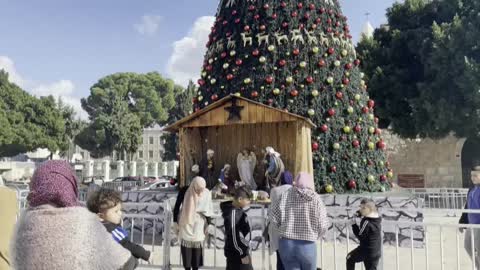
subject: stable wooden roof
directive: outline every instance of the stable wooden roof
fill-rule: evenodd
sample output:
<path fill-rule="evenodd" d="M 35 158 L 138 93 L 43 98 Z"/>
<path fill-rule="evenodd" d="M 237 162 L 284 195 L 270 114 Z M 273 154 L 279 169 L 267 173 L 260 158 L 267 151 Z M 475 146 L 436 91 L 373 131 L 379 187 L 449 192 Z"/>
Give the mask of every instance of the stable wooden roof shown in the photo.
<path fill-rule="evenodd" d="M 306 123 L 312 127 L 316 126 L 307 118 L 276 108 L 242 97 L 238 97 L 234 95 L 229 95 L 214 103 L 166 127 L 164 130 L 171 132 L 175 132 L 184 127 L 203 127 L 220 126 L 240 124 L 275 123 L 276 122 L 290 122 L 301 121 Z M 234 103 L 240 108 L 240 119 L 228 119 L 232 114 L 228 111 Z"/>

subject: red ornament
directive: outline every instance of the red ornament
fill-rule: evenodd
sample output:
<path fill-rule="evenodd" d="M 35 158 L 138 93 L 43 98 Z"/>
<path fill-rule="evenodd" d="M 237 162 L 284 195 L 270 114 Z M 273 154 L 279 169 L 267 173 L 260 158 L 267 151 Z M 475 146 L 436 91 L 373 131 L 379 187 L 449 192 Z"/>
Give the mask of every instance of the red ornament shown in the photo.
<path fill-rule="evenodd" d="M 357 188 L 357 184 L 355 180 L 350 180 L 348 183 L 348 187 L 351 189 L 355 189 Z"/>
<path fill-rule="evenodd" d="M 231 14 L 234 16 L 237 15 L 238 11 L 237 13 L 237 10 L 233 10 Z"/>
<path fill-rule="evenodd" d="M 335 109 L 331 108 L 328 110 L 328 115 L 330 116 L 334 116 L 336 112 L 335 113 Z"/>
<path fill-rule="evenodd" d="M 325 133 L 326 132 L 328 131 L 328 126 L 325 124 L 321 126 L 320 129 L 321 131 Z"/>
<path fill-rule="evenodd" d="M 269 98 L 271 99 L 268 99 L 267 103 L 268 101 L 268 104 L 271 104 L 269 105 L 273 104 L 274 100 L 273 102 L 273 99 Z"/>
<path fill-rule="evenodd" d="M 237 66 L 239 66 L 243 64 L 243 63 L 242 59 L 237 59 L 235 63 L 236 63 Z"/>
<path fill-rule="evenodd" d="M 314 4 L 310 4 L 309 7 L 310 10 L 315 10 L 315 8 L 316 8 Z"/>
<path fill-rule="evenodd" d="M 330 170 L 332 173 L 336 173 L 337 171 L 337 167 L 335 166 L 331 166 Z"/>
<path fill-rule="evenodd" d="M 284 66 L 286 65 L 286 61 L 287 60 L 283 59 L 279 61 L 279 66 L 283 67 Z"/>
<path fill-rule="evenodd" d="M 267 4 L 266 4 L 262 7 L 266 10 L 268 10 L 269 9 L 269 5 Z"/>
<path fill-rule="evenodd" d="M 256 48 L 253 52 L 252 50 L 252 55 L 254 56 L 258 56 L 260 53 L 261 52 L 257 49 Z"/>
<path fill-rule="evenodd" d="M 245 27 L 244 25 L 244 31 L 246 32 L 250 31 L 250 26 L 246 25 Z"/>
<path fill-rule="evenodd" d="M 250 11 L 251 11 L 255 10 L 255 6 L 254 5 L 250 5 L 248 9 Z"/>
<path fill-rule="evenodd" d="M 334 48 L 330 48 L 329 47 L 328 52 L 330 55 L 333 54 L 334 54 L 335 50 Z"/>
<path fill-rule="evenodd" d="M 316 24 L 320 24 L 322 20 L 320 19 L 322 18 L 318 18 L 315 20 Z"/>
<path fill-rule="evenodd" d="M 375 104 L 375 102 L 374 101 L 370 99 L 367 104 L 369 108 L 373 108 Z"/>
<path fill-rule="evenodd" d="M 221 54 L 221 58 L 226 58 L 227 57 L 227 53 L 226 52 L 222 52 Z"/>
<path fill-rule="evenodd" d="M 339 27 L 340 26 L 340 22 L 337 21 L 335 24 L 336 27 Z"/>
<path fill-rule="evenodd" d="M 351 70 L 353 67 L 354 66 L 350 63 L 348 63 L 345 65 L 345 69 L 347 70 Z"/>
<path fill-rule="evenodd" d="M 354 60 L 354 64 L 357 66 L 359 66 L 361 62 L 359 61 L 361 60 L 358 59 Z"/>
<path fill-rule="evenodd" d="M 310 14 L 309 13 L 305 13 L 304 15 L 304 19 L 308 20 L 310 18 Z"/>
<path fill-rule="evenodd" d="M 211 100 L 214 101 L 216 101 L 218 99 L 218 95 L 216 94 L 215 94 L 211 96 Z"/>
<path fill-rule="evenodd" d="M 298 16 L 298 12 L 296 11 L 294 11 L 291 13 L 291 17 L 297 17 Z"/>
<path fill-rule="evenodd" d="M 336 98 L 338 99 L 342 99 L 343 97 L 343 93 L 341 91 L 337 91 L 339 92 L 336 92 Z"/>
<path fill-rule="evenodd" d="M 328 27 L 326 31 L 328 32 L 326 33 L 331 33 L 333 31 L 331 27 Z"/>
<path fill-rule="evenodd" d="M 283 22 L 282 25 L 283 28 L 288 28 L 289 25 L 288 22 Z"/>
<path fill-rule="evenodd" d="M 347 78 L 344 78 L 342 81 L 342 82 L 344 85 L 348 85 L 350 82 L 351 81 Z"/>
<path fill-rule="evenodd" d="M 370 111 L 369 110 L 367 107 L 363 107 L 362 110 L 363 113 L 366 114 Z"/>
<path fill-rule="evenodd" d="M 259 14 L 255 14 L 254 17 L 255 20 L 259 20 L 260 16 Z"/>
<path fill-rule="evenodd" d="M 239 24 L 241 20 L 239 19 L 241 18 L 237 18 L 237 20 L 236 18 L 234 22 L 236 23 L 234 24 Z"/>
<path fill-rule="evenodd" d="M 381 175 L 380 178 L 381 182 L 385 182 L 387 179 L 388 178 L 384 175 Z"/>
<path fill-rule="evenodd" d="M 317 142 L 313 142 L 315 143 L 312 143 L 312 150 L 317 151 L 319 148 L 319 144 Z"/>
<path fill-rule="evenodd" d="M 222 23 L 223 25 L 227 25 L 228 23 L 228 21 L 224 20 Z"/>
<path fill-rule="evenodd" d="M 230 81 L 234 79 L 234 75 L 232 74 L 228 74 L 226 77 L 227 80 Z"/>
<path fill-rule="evenodd" d="M 354 131 L 358 133 L 361 132 L 361 126 L 357 125 L 354 127 Z"/>
<path fill-rule="evenodd" d="M 251 94 L 251 96 L 255 98 L 258 97 L 259 93 L 257 91 L 253 91 Z"/>
<path fill-rule="evenodd" d="M 358 148 L 360 144 L 361 143 L 357 140 L 355 140 L 352 142 L 352 146 L 356 148 Z"/>
<path fill-rule="evenodd" d="M 318 65 L 320 67 L 325 67 L 326 65 L 326 63 L 324 59 L 320 59 L 322 60 L 319 60 Z"/>
<path fill-rule="evenodd" d="M 293 54 L 296 56 L 298 56 L 300 54 L 300 50 L 297 48 L 293 50 Z"/>
<path fill-rule="evenodd" d="M 381 135 L 381 130 L 377 128 L 375 128 L 375 132 L 373 132 L 377 135 Z"/>
<path fill-rule="evenodd" d="M 295 89 L 294 89 L 290 91 L 291 96 L 295 97 L 298 96 L 298 91 Z"/>
<path fill-rule="evenodd" d="M 380 150 L 384 150 L 386 146 L 385 142 L 382 141 L 384 140 L 379 140 L 381 141 L 377 142 L 377 148 L 382 149 Z"/>
<path fill-rule="evenodd" d="M 312 84 L 314 81 L 313 77 L 312 76 L 308 76 L 306 79 L 306 81 L 308 84 Z"/>
<path fill-rule="evenodd" d="M 275 13 L 273 14 L 272 15 L 272 19 L 277 19 L 278 15 Z"/>
<path fill-rule="evenodd" d="M 270 84 L 273 83 L 273 77 L 271 76 L 267 76 L 265 80 L 266 82 L 266 83 Z"/>
<path fill-rule="evenodd" d="M 328 25 L 332 24 L 332 19 L 330 18 L 327 19 L 327 24 L 330 24 Z"/>
<path fill-rule="evenodd" d="M 282 8 L 286 8 L 287 7 L 287 3 L 285 2 L 281 2 L 281 6 Z"/>
<path fill-rule="evenodd" d="M 303 2 L 302 4 L 301 2 L 297 4 L 298 9 L 302 9 L 303 7 Z"/>
<path fill-rule="evenodd" d="M 320 14 L 321 14 L 325 13 L 326 9 L 325 11 L 325 7 L 324 9 L 323 7 L 319 9 Z"/>
<path fill-rule="evenodd" d="M 264 25 L 262 25 L 258 28 L 262 31 L 265 31 L 266 30 L 266 26 Z"/>

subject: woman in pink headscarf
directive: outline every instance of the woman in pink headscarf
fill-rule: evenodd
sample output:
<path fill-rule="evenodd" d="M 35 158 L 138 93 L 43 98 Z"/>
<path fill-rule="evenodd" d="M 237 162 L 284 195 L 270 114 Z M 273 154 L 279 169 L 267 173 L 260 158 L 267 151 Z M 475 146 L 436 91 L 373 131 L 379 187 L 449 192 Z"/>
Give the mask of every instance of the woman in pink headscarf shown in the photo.
<path fill-rule="evenodd" d="M 276 228 L 280 237 L 279 246 L 279 253 L 285 269 L 292 270 L 316 270 L 316 241 L 321 238 L 328 228 L 329 224 L 326 208 L 320 197 L 315 191 L 313 176 L 310 174 L 301 172 L 296 178 L 293 187 L 282 194 L 280 199 L 273 202 L 269 214 L 269 220 Z"/>
<path fill-rule="evenodd" d="M 30 186 L 30 193 L 28 197 L 29 208 L 23 214 L 18 222 L 13 242 L 13 267 L 17 270 L 52 270 L 71 269 L 75 270 L 92 269 L 110 269 L 114 270 L 121 269 L 134 269 L 136 265 L 135 259 L 131 256 L 130 252 L 115 242 L 111 235 L 105 229 L 97 217 L 79 204 L 77 200 L 78 193 L 77 182 L 74 172 L 70 165 L 64 161 L 47 161 L 38 168 L 34 174 Z"/>

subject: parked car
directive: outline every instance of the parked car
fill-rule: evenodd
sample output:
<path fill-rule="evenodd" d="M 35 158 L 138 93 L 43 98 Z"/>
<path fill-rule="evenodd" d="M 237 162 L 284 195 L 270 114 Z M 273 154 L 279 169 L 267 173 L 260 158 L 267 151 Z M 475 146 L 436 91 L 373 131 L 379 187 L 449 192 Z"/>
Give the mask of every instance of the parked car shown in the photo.
<path fill-rule="evenodd" d="M 157 180 L 153 182 L 147 184 L 143 186 L 138 187 L 137 190 L 140 191 L 146 191 L 159 190 L 174 189 L 176 185 L 175 183 L 171 184 L 173 183 L 169 180 L 163 179 L 159 180 Z"/>
<path fill-rule="evenodd" d="M 89 186 L 92 182 L 93 183 L 97 185 L 102 186 L 104 182 L 103 176 L 95 176 L 91 177 L 84 177 L 82 181 L 81 185 L 85 186 Z"/>

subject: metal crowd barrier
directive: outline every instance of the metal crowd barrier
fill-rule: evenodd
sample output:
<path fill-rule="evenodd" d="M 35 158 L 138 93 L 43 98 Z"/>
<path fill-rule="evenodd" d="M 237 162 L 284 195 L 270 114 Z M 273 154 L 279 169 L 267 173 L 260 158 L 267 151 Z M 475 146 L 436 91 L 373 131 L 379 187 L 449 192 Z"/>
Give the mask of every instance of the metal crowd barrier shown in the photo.
<path fill-rule="evenodd" d="M 424 200 L 424 208 L 443 209 L 463 209 L 467 200 L 468 189 L 458 188 L 440 188 L 436 189 L 431 188 L 427 189 L 406 189 L 416 197 Z"/>

